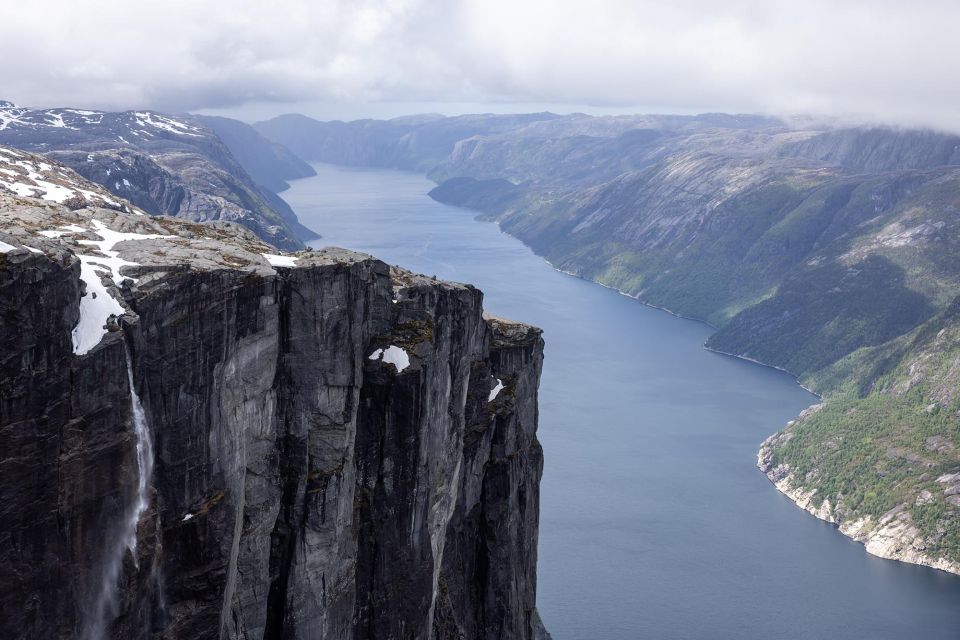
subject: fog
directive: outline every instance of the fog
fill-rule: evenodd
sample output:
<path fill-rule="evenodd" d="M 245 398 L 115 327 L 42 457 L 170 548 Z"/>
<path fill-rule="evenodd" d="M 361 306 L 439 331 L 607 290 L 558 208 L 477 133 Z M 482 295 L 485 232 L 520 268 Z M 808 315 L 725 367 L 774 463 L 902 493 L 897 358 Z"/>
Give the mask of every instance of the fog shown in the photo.
<path fill-rule="evenodd" d="M 421 0 L 340 1 L 208 2 L 19 2 L 1 0 L 0 44 L 2 97 L 27 106 L 71 106 L 114 109 L 207 110 L 254 119 L 288 111 L 302 111 L 323 117 L 385 117 L 418 111 L 494 111 L 685 112 L 719 111 L 822 115 L 960 130 L 960 57 L 955 54 L 955 26 L 960 23 L 960 3 L 930 0 L 918 4 L 878 0 L 758 0 L 650 2 L 633 0 L 553 1 L 466 0 L 462 2 L 429 2 Z"/>

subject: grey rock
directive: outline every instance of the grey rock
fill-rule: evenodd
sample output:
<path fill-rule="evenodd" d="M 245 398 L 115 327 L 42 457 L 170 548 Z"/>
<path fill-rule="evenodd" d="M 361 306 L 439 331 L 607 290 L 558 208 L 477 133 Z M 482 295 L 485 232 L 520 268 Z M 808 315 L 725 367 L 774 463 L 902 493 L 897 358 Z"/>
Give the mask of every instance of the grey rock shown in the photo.
<path fill-rule="evenodd" d="M 0 636 L 11 638 L 73 638 L 81 635 L 100 588 L 100 563 L 121 542 L 109 533 L 134 496 L 137 470 L 124 349 L 131 351 L 134 385 L 148 419 L 156 453 L 149 508 L 139 521 L 135 556 L 127 552 L 107 633 L 111 638 L 354 638 L 542 638 L 535 608 L 538 508 L 542 453 L 537 438 L 537 390 L 544 346 L 538 329 L 482 315 L 482 294 L 473 287 L 439 281 L 391 267 L 371 257 L 335 248 L 297 254 L 294 268 L 270 266 L 271 247 L 235 224 L 207 224 L 93 208 L 70 209 L 38 199 L 0 196 L 0 239 L 15 248 L 0 255 L 0 523 L 0 560 L 9 570 L 0 575 Z M 79 255 L 94 251 L 79 241 L 97 239 L 95 221 L 116 232 L 170 236 L 116 243 L 126 281 L 107 290 L 125 309 L 112 331 L 84 356 L 74 355 L 71 338 L 81 296 Z M 411 362 L 402 370 L 370 355 L 388 346 L 403 349 Z M 38 233 L 66 225 L 84 228 L 54 238 Z M 506 387 L 491 403 L 487 400 L 495 375 Z"/>

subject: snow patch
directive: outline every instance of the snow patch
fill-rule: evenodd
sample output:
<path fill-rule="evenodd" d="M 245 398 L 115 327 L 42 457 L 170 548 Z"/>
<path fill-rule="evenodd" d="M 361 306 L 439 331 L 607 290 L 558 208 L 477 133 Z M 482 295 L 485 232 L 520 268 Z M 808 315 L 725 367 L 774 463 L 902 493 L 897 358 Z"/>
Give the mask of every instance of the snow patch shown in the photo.
<path fill-rule="evenodd" d="M 80 301 L 80 318 L 72 333 L 74 353 L 80 355 L 85 354 L 98 344 L 107 332 L 105 325 L 111 315 L 118 316 L 123 314 L 124 310 L 117 300 L 111 296 L 102 282 L 101 277 L 106 268 L 81 256 L 81 278 L 86 285 L 86 292 Z"/>
<path fill-rule="evenodd" d="M 48 238 L 57 238 L 72 232 L 75 233 L 87 232 L 86 228 L 71 224 L 69 225 L 63 225 L 58 228 L 58 230 L 43 230 L 38 233 L 41 235 Z"/>
<path fill-rule="evenodd" d="M 46 124 L 54 128 L 73 128 L 68 126 L 64 121 L 62 113 L 52 112 L 48 112 L 45 114 Z"/>
<path fill-rule="evenodd" d="M 173 119 L 149 112 L 135 112 L 134 115 L 141 126 L 147 126 L 162 130 L 179 135 L 195 137 L 202 137 L 202 133 L 198 133 L 199 129 Z M 153 135 L 148 132 L 143 131 L 149 135 Z"/>
<path fill-rule="evenodd" d="M 491 390 L 488 397 L 488 402 L 492 402 L 504 388 L 504 386 L 501 379 L 496 378 L 496 384 Z"/>
<path fill-rule="evenodd" d="M 275 254 L 262 253 L 261 255 L 268 261 L 271 266 L 278 267 L 295 267 L 298 258 L 294 256 L 283 256 Z"/>
<path fill-rule="evenodd" d="M 400 373 L 409 366 L 410 362 L 409 356 L 405 350 L 395 345 L 391 345 L 386 349 L 377 349 L 367 358 L 371 360 L 382 360 L 382 362 L 394 365 L 398 373 Z"/>
<path fill-rule="evenodd" d="M 3 159 L 11 167 L 18 167 L 21 171 L 11 168 L 3 168 L 2 173 L 11 177 L 7 178 L 0 177 L 0 184 L 19 196 L 26 197 L 35 197 L 54 202 L 61 203 L 78 195 L 94 202 L 98 201 L 117 207 L 121 206 L 117 201 L 92 191 L 81 188 L 77 185 L 73 176 L 64 169 L 45 162 L 35 162 L 25 159 L 21 160 L 19 155 L 13 153 L 6 149 L 0 149 L 0 155 L 7 156 Z M 59 182 L 51 182 L 54 178 Z"/>
<path fill-rule="evenodd" d="M 0 253 L 7 253 L 16 249 L 16 247 L 7 243 L 0 241 Z"/>
<path fill-rule="evenodd" d="M 172 236 L 118 232 L 107 228 L 105 224 L 98 220 L 91 220 L 96 232 L 102 240 L 81 240 L 77 243 L 92 246 L 107 257 L 87 255 L 76 255 L 81 261 L 81 278 L 86 285 L 86 294 L 80 299 L 80 318 L 72 333 L 74 353 L 82 355 L 88 352 L 99 343 L 107 331 L 105 326 L 110 316 L 118 316 L 124 314 L 124 309 L 109 292 L 102 282 L 103 277 L 110 277 L 117 286 L 126 278 L 119 273 L 122 266 L 135 266 L 139 264 L 119 258 L 119 252 L 112 250 L 116 244 L 123 241 L 167 238 Z"/>

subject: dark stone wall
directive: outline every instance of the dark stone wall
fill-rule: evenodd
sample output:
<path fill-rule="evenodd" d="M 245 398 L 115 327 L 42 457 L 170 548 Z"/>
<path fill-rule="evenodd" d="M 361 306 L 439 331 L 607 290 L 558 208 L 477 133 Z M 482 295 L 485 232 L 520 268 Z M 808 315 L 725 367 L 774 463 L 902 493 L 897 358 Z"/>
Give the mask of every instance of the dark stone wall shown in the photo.
<path fill-rule="evenodd" d="M 123 293 L 132 312 L 88 355 L 73 356 L 70 333 L 77 320 L 78 266 L 69 251 L 59 261 L 20 251 L 0 256 L 0 391 L 0 559 L 6 568 L 0 575 L 0 636 L 11 638 L 71 638 L 80 636 L 102 583 L 102 557 L 121 543 L 112 532 L 136 493 L 136 456 L 123 342 L 132 356 L 134 384 L 147 414 L 156 453 L 149 509 L 140 517 L 135 555 L 126 551 L 106 637 L 282 639 L 533 638 L 540 450 L 536 437 L 536 395 L 543 353 L 538 329 L 484 318 L 480 291 L 391 270 L 378 260 L 358 257 L 267 274 L 232 269 L 200 270 L 177 268 Z M 411 364 L 403 370 L 368 356 L 391 345 L 405 349 Z M 493 402 L 486 401 L 497 377 L 506 385 Z"/>

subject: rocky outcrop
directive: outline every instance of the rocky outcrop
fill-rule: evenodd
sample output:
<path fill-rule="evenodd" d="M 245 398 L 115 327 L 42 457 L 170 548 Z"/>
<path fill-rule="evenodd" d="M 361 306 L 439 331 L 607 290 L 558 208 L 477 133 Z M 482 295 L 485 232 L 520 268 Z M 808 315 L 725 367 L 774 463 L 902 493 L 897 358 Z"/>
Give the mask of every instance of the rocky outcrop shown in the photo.
<path fill-rule="evenodd" d="M 94 208 L 71 209 L 31 199 L 0 196 L 0 365 L 0 391 L 0 560 L 10 569 L 0 576 L 0 635 L 11 638 L 93 638 L 101 628 L 112 638 L 531 638 L 542 631 L 535 609 L 538 502 L 543 453 L 536 438 L 537 392 L 543 345 L 539 329 L 482 315 L 482 294 L 473 287 L 437 281 L 389 267 L 375 258 L 334 248 L 283 257 L 234 224 L 200 224 Z M 138 463 L 133 413 L 141 403 L 155 454 L 146 510 L 139 514 L 132 540 L 121 535 L 145 465 Z M 108 295 L 122 311 L 103 315 L 103 330 L 83 319 L 100 308 Z M 115 584 L 102 568 L 118 551 L 122 562 Z M 94 335 L 77 336 L 80 326 L 96 327 Z"/>

